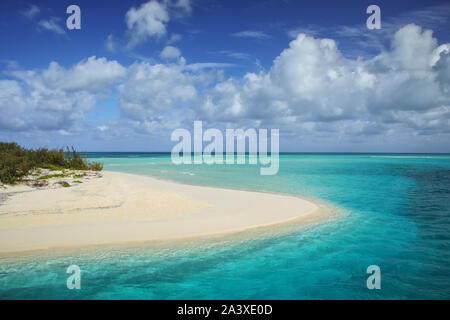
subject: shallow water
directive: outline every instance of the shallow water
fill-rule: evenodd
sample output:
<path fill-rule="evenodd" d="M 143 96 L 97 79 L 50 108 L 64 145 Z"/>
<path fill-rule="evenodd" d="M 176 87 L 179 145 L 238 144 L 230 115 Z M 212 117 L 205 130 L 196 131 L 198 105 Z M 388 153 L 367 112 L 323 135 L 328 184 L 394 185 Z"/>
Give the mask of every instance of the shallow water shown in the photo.
<path fill-rule="evenodd" d="M 295 194 L 321 199 L 339 207 L 345 214 L 337 221 L 267 238 L 188 242 L 174 247 L 169 245 L 101 248 L 57 253 L 30 254 L 19 257 L 5 257 L 0 259 L 0 298 L 25 299 L 61 298 L 106 299 L 116 298 L 157 299 L 429 299 L 449 299 L 450 295 L 450 155 L 286 154 L 280 156 L 280 170 L 277 176 L 260 176 L 258 167 L 253 165 L 172 165 L 169 154 L 121 153 L 90 153 L 90 158 L 105 163 L 105 169 L 149 175 L 186 183 Z M 82 270 L 82 290 L 68 290 L 66 286 L 66 267 L 76 263 Z M 366 286 L 366 267 L 377 264 L 381 269 L 381 290 L 368 290 Z"/>

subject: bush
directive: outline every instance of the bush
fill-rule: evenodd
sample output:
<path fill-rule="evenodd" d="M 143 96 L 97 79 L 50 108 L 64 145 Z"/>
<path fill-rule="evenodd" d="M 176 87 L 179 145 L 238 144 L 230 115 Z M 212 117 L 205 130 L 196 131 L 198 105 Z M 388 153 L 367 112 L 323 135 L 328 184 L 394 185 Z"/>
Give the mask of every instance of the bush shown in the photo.
<path fill-rule="evenodd" d="M 34 150 L 23 148 L 16 143 L 8 143 L 0 142 L 0 182 L 10 184 L 19 180 L 23 177 L 29 174 L 30 170 L 38 168 L 45 168 L 54 171 L 58 171 L 66 169 L 79 170 L 90 170 L 101 171 L 103 167 L 102 163 L 93 163 L 89 164 L 86 160 L 81 157 L 73 146 L 70 151 L 68 147 L 65 153 L 63 149 L 53 150 L 49 150 L 45 148 Z"/>
<path fill-rule="evenodd" d="M 103 164 L 98 162 L 94 162 L 89 165 L 89 169 L 95 171 L 102 171 L 103 169 Z"/>
<path fill-rule="evenodd" d="M 27 150 L 21 148 L 18 144 L 14 143 L 0 143 L 0 181 L 4 183 L 13 183 L 18 180 L 22 177 L 28 174 L 29 171 L 33 168 L 34 164 L 34 160 L 29 158 Z"/>

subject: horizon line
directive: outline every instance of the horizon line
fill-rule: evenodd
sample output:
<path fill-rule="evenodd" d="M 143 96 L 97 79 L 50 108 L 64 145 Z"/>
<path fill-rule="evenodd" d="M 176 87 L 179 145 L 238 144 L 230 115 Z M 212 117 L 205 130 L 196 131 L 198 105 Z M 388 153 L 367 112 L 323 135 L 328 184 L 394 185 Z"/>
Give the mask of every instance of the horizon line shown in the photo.
<path fill-rule="evenodd" d="M 285 152 L 279 152 L 279 154 L 429 154 L 446 155 L 450 155 L 450 152 L 367 152 L 335 151 L 287 151 Z M 77 151 L 80 153 L 139 153 L 145 153 L 166 154 L 171 154 L 171 151 Z M 192 152 L 192 154 L 204 154 L 202 153 L 196 153 Z M 246 156 L 250 152 L 245 152 Z M 223 152 L 224 156 L 227 153 Z M 271 154 L 269 151 L 266 153 Z M 238 154 L 236 151 L 234 154 Z"/>

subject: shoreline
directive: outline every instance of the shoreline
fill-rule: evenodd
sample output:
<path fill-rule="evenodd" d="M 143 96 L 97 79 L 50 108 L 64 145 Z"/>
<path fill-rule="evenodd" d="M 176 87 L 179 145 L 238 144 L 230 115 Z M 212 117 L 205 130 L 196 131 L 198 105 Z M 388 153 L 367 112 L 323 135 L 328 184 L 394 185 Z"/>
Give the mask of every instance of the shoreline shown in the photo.
<path fill-rule="evenodd" d="M 293 224 L 302 225 L 313 222 L 320 223 L 332 214 L 331 206 L 312 199 L 305 199 L 300 196 L 203 186 L 180 183 L 155 177 L 112 171 L 103 171 L 101 177 L 70 188 L 50 189 L 35 189 L 11 195 L 9 190 L 7 199 L 0 205 L 0 256 L 49 250 L 158 242 L 168 242 L 189 241 L 195 239 L 222 238 L 257 230 L 268 230 L 276 226 Z"/>
<path fill-rule="evenodd" d="M 245 241 L 262 240 L 284 235 L 329 223 L 335 222 L 341 217 L 336 208 L 332 208 L 333 211 L 319 217 L 305 217 L 295 218 L 291 220 L 268 225 L 251 227 L 244 230 L 237 230 L 224 233 L 206 234 L 200 234 L 189 237 L 165 239 L 114 242 L 98 244 L 92 244 L 68 246 L 58 246 L 47 248 L 5 252 L 0 252 L 0 264 L 11 259 L 19 258 L 26 260 L 30 258 L 34 260 L 38 258 L 59 257 L 77 256 L 80 255 L 88 256 L 93 252 L 97 252 L 105 250 L 111 251 L 117 254 L 123 250 L 157 249 L 186 248 L 198 248 L 206 245 L 219 246 L 222 244 L 237 243 Z"/>

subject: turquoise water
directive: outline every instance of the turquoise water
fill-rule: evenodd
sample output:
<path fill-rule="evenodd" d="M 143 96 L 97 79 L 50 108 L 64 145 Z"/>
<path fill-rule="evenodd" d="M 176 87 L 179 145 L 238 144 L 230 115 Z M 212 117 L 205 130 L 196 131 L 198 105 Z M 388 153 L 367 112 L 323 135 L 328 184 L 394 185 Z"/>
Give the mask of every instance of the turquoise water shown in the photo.
<path fill-rule="evenodd" d="M 260 176 L 257 167 L 252 165 L 186 165 L 172 166 L 169 154 L 123 153 L 92 153 L 88 156 L 105 164 L 105 169 L 149 175 L 186 183 L 296 194 L 322 199 L 339 207 L 343 214 L 337 221 L 267 238 L 187 242 L 173 248 L 169 243 L 156 246 L 116 247 L 0 258 L 0 299 L 111 299 L 118 298 L 141 299 L 440 299 L 450 299 L 450 155 L 312 154 L 284 154 L 280 156 L 280 170 L 277 176 Z M 82 270 L 82 290 L 68 290 L 66 286 L 66 267 L 76 263 Z M 368 290 L 366 286 L 366 267 L 376 264 L 381 268 L 381 290 Z"/>

